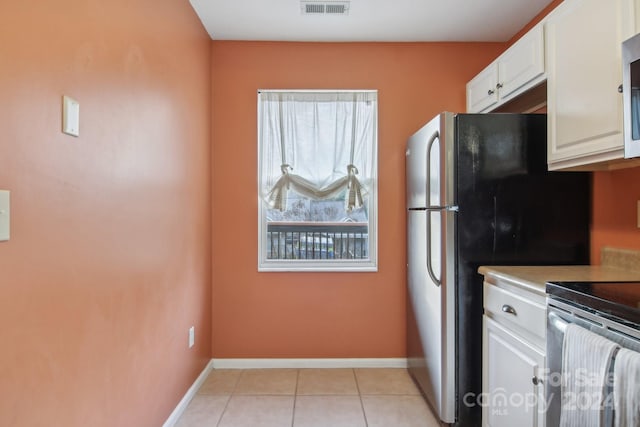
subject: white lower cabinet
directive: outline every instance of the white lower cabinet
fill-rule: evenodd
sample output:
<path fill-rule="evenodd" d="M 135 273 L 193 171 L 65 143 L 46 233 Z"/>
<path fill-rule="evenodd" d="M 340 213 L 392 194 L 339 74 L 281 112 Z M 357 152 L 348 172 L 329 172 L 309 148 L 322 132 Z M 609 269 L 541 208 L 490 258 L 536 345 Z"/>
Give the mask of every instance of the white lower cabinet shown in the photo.
<path fill-rule="evenodd" d="M 483 378 L 484 399 L 483 422 L 484 426 L 501 427 L 538 427 L 543 426 L 544 415 L 540 405 L 544 396 L 543 387 L 537 378 L 542 377 L 545 364 L 545 355 L 537 349 L 488 317 L 484 315 L 484 357 L 486 361 L 486 374 Z"/>
<path fill-rule="evenodd" d="M 483 390 L 481 402 L 483 406 L 483 426 L 500 427 L 543 427 L 545 423 L 544 373 L 545 365 L 545 335 L 546 315 L 545 296 L 534 294 L 529 299 L 527 292 L 484 282 L 485 314 L 483 318 Z"/>

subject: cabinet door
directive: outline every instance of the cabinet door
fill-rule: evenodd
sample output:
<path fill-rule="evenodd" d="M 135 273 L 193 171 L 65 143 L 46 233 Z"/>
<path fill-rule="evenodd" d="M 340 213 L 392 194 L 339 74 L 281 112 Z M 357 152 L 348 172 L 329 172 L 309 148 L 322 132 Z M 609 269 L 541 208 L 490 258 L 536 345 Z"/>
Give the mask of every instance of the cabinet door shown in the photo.
<path fill-rule="evenodd" d="M 495 61 L 478 74 L 474 79 L 467 83 L 467 112 L 472 113 L 477 113 L 485 111 L 498 102 L 497 81 L 498 66 Z"/>
<path fill-rule="evenodd" d="M 563 4 L 551 14 L 546 24 L 547 33 L 548 119 L 548 159 L 550 169 L 575 166 L 621 158 L 623 154 L 622 115 L 622 97 L 617 88 L 622 82 L 621 59 L 621 42 L 633 33 L 634 23 L 634 13 L 633 0 L 566 0 Z M 566 164 L 553 165 L 559 161 Z"/>
<path fill-rule="evenodd" d="M 528 32 L 501 56 L 498 60 L 498 80 L 499 96 L 501 101 L 505 101 L 514 96 L 520 93 L 519 89 L 523 88 L 526 84 L 544 75 L 545 70 L 544 51 L 544 34 L 542 25 L 538 25 Z"/>
<path fill-rule="evenodd" d="M 542 378 L 545 361 L 545 356 L 537 349 L 485 315 L 483 321 L 484 326 L 483 341 L 483 394 L 484 398 L 483 415 L 483 425 L 493 427 L 544 427 L 544 384 L 534 385 L 534 378 Z"/>

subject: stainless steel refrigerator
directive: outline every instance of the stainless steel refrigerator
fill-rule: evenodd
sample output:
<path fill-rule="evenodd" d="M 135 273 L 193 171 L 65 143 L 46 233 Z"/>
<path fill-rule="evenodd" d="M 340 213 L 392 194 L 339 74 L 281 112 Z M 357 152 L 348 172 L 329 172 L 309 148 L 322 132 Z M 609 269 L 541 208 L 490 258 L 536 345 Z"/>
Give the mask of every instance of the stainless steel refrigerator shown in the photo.
<path fill-rule="evenodd" d="M 482 380 L 482 277 L 476 272 L 479 265 L 564 265 L 589 263 L 590 174 L 579 172 L 548 172 L 546 162 L 546 114 L 464 114 L 442 113 L 416 132 L 407 142 L 406 158 L 407 242 L 407 353 L 410 373 L 441 420 L 459 426 L 479 426 L 481 422 L 481 407 L 478 403 Z"/>

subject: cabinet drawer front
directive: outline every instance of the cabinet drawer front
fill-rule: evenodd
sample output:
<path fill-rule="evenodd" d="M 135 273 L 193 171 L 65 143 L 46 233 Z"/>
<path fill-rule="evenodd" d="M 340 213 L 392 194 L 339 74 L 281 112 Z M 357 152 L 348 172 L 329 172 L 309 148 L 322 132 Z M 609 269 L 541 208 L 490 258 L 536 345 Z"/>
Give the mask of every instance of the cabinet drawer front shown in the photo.
<path fill-rule="evenodd" d="M 520 296 L 490 284 L 484 283 L 484 306 L 486 312 L 490 312 L 491 316 L 498 322 L 507 325 L 510 323 L 518 326 L 543 339 L 546 337 L 546 306 L 530 301 Z"/>

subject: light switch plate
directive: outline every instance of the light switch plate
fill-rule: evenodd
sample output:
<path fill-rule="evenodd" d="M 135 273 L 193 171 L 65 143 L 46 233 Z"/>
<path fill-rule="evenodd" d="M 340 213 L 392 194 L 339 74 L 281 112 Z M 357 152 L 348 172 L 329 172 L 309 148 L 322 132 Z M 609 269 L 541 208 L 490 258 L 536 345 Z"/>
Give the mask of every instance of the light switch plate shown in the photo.
<path fill-rule="evenodd" d="M 8 241 L 10 238 L 10 192 L 6 190 L 0 190 L 0 241 Z"/>
<path fill-rule="evenodd" d="M 79 136 L 79 103 L 75 100 L 67 96 L 63 96 L 63 106 L 62 129 L 63 133 L 64 133 L 77 137 Z"/>

